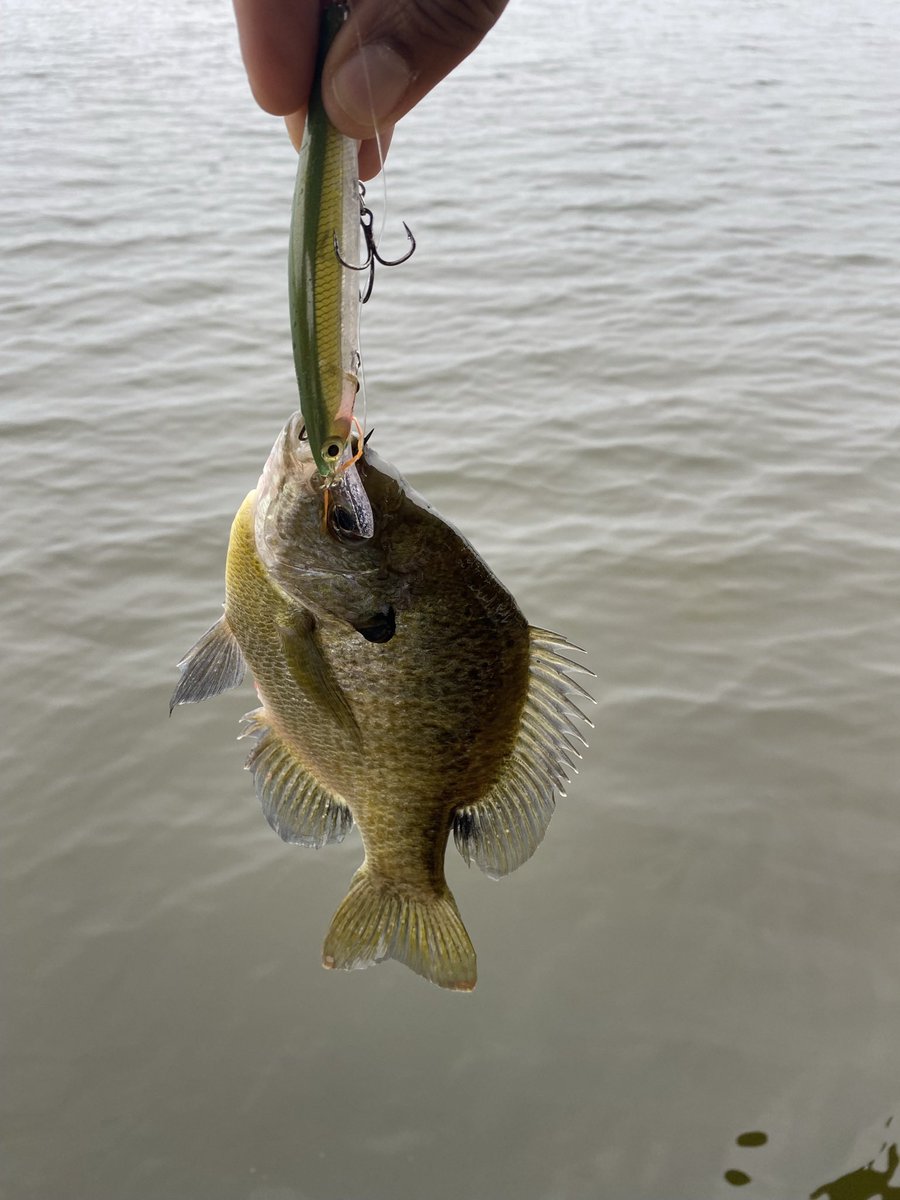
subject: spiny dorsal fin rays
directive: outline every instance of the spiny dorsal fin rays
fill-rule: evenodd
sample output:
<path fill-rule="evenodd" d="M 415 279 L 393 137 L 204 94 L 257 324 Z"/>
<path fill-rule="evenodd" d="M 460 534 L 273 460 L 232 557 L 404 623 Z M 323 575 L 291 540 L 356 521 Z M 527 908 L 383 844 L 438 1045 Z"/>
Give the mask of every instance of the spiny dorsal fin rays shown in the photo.
<path fill-rule="evenodd" d="M 551 744 L 555 752 L 563 752 L 574 755 L 579 762 L 583 757 L 579 749 L 570 742 L 566 736 L 553 725 L 538 714 L 525 710 L 522 715 L 522 728 L 527 731 L 542 745 Z"/>
<path fill-rule="evenodd" d="M 588 743 L 578 728 L 571 720 L 568 714 L 573 713 L 579 716 L 592 728 L 592 722 L 573 705 L 566 705 L 556 702 L 543 695 L 536 689 L 531 690 L 528 701 L 540 715 L 558 728 L 559 732 L 573 737 L 587 747 Z"/>
<path fill-rule="evenodd" d="M 569 754 L 577 754 L 570 746 L 568 742 L 564 742 L 559 739 L 553 739 L 551 759 L 551 751 L 547 749 L 545 740 L 541 740 L 534 734 L 531 724 L 526 725 L 523 721 L 520 737 L 523 745 L 527 747 L 532 753 L 539 754 L 543 760 L 556 762 L 568 781 L 568 771 L 577 775 L 579 771 Z"/>
<path fill-rule="evenodd" d="M 530 668 L 531 674 L 540 680 L 558 696 L 575 695 L 592 703 L 596 703 L 593 696 L 578 682 L 557 670 L 534 662 Z"/>
<path fill-rule="evenodd" d="M 590 721 L 569 697 L 575 695 L 594 703 L 593 697 L 576 681 L 559 673 L 552 672 L 537 665 L 532 664 L 530 672 L 534 685 L 549 699 L 555 703 L 562 703 L 573 715 L 581 717 L 590 725 Z"/>
<path fill-rule="evenodd" d="M 580 653 L 587 653 L 583 648 L 571 642 L 563 636 L 540 627 L 531 626 L 529 632 L 532 645 L 558 646 L 562 648 Z"/>
<path fill-rule="evenodd" d="M 256 743 L 245 764 L 253 774 L 257 795 L 268 823 L 286 841 L 318 849 L 329 843 L 342 841 L 353 824 L 352 814 L 343 801 L 324 788 L 292 754 L 268 723 L 264 710 L 260 708 L 245 715 L 243 721 L 249 727 L 239 736 L 256 738 Z"/>
<path fill-rule="evenodd" d="M 242 682 L 245 672 L 244 658 L 224 614 L 201 637 L 178 664 L 181 676 L 170 700 L 170 715 L 176 705 L 196 702 L 212 697 L 237 686 Z"/>
<path fill-rule="evenodd" d="M 576 770 L 568 754 L 574 753 L 569 742 L 554 730 L 550 732 L 537 726 L 535 722 L 523 720 L 519 732 L 517 745 L 521 752 L 526 754 L 560 772 L 565 776 L 568 769 Z"/>
<path fill-rule="evenodd" d="M 530 664 L 529 669 L 533 676 L 538 676 L 547 687 L 560 691 L 564 694 L 573 693 L 596 704 L 593 696 L 579 683 L 572 676 L 572 672 L 579 672 L 596 679 L 596 674 L 587 665 L 573 660 L 559 653 L 546 644 L 543 635 L 538 638 L 532 628 Z M 582 649 L 559 638 L 552 644 L 579 653 L 585 653 Z"/>
<path fill-rule="evenodd" d="M 551 649 L 538 638 L 532 638 L 532 646 L 535 651 L 535 658 L 539 658 L 542 663 L 548 666 L 561 669 L 561 673 L 566 674 L 572 670 L 579 671 L 593 678 L 597 678 L 596 673 L 585 664 L 570 659 Z M 567 648 L 580 653 L 585 653 L 582 649 L 566 642 L 562 642 Z"/>
<path fill-rule="evenodd" d="M 518 735 L 499 780 L 480 801 L 460 807 L 454 815 L 454 841 L 468 865 L 474 861 L 486 874 L 497 879 L 511 872 L 530 858 L 543 838 L 559 796 L 565 796 L 564 785 L 569 782 L 568 769 L 575 770 L 571 756 L 582 757 L 570 741 L 571 737 L 587 745 L 573 719 L 592 724 L 576 703 L 572 696 L 593 700 L 589 693 L 566 672 L 580 667 L 549 647 L 578 649 L 551 632 L 532 628 L 528 691 L 520 719 Z"/>

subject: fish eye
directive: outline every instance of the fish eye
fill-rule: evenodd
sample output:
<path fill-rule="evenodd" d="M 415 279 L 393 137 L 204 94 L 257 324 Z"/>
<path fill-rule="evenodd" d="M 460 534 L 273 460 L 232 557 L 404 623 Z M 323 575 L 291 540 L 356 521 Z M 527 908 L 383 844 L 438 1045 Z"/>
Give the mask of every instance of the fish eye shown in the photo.
<path fill-rule="evenodd" d="M 364 540 L 354 514 L 348 509 L 335 504 L 331 510 L 331 517 L 330 521 L 332 530 L 340 540 L 351 541 Z"/>
<path fill-rule="evenodd" d="M 341 447 L 339 443 L 335 442 L 330 442 L 325 446 L 323 452 L 325 458 L 334 459 L 338 458 L 341 452 Z"/>
<path fill-rule="evenodd" d="M 308 437 L 305 424 L 301 424 L 298 434 L 298 440 L 301 441 L 308 440 Z"/>

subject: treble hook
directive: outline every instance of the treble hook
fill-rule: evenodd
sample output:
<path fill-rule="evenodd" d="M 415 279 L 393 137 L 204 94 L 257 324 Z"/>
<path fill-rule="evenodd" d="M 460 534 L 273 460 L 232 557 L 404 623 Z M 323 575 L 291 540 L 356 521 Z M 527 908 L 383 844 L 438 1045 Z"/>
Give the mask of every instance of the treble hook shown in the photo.
<path fill-rule="evenodd" d="M 411 244 L 407 252 L 402 256 L 394 260 L 386 260 L 380 255 L 375 241 L 373 229 L 374 218 L 372 212 L 365 203 L 365 185 L 359 181 L 360 223 L 366 247 L 366 259 L 360 266 L 346 262 L 341 255 L 337 233 L 333 233 L 334 252 L 341 265 L 355 271 L 369 271 L 365 290 L 360 293 L 360 303 L 366 303 L 372 294 L 376 261 L 386 267 L 399 265 L 408 260 L 416 249 L 416 240 L 405 221 L 402 223 L 408 239 Z"/>

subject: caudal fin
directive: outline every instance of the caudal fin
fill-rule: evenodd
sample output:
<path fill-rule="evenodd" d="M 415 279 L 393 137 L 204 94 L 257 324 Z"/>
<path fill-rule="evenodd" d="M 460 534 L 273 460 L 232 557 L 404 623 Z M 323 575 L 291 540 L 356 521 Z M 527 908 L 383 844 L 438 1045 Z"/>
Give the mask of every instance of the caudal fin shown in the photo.
<path fill-rule="evenodd" d="M 354 876 L 350 889 L 333 918 L 323 949 L 323 966 L 346 970 L 364 968 L 389 958 L 396 959 L 437 985 L 451 990 L 472 991 L 476 982 L 476 955 L 450 891 L 427 896 L 405 894 L 386 880 L 373 878 L 364 865 Z"/>

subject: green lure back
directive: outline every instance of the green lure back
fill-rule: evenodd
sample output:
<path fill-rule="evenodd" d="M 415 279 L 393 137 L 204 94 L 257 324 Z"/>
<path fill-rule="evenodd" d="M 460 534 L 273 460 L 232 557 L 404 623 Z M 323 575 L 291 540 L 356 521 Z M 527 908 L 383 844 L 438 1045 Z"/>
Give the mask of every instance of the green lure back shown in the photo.
<path fill-rule="evenodd" d="M 289 251 L 289 301 L 294 360 L 302 413 L 317 469 L 322 476 L 331 479 L 341 462 L 352 431 L 353 412 L 358 386 L 359 283 L 354 271 L 340 262 L 355 264 L 359 257 L 360 211 L 356 141 L 339 133 L 328 119 L 321 97 L 322 68 L 328 49 L 347 16 L 346 4 L 333 4 L 323 11 L 317 66 L 311 94 L 304 137 L 300 152 L 292 210 Z"/>

